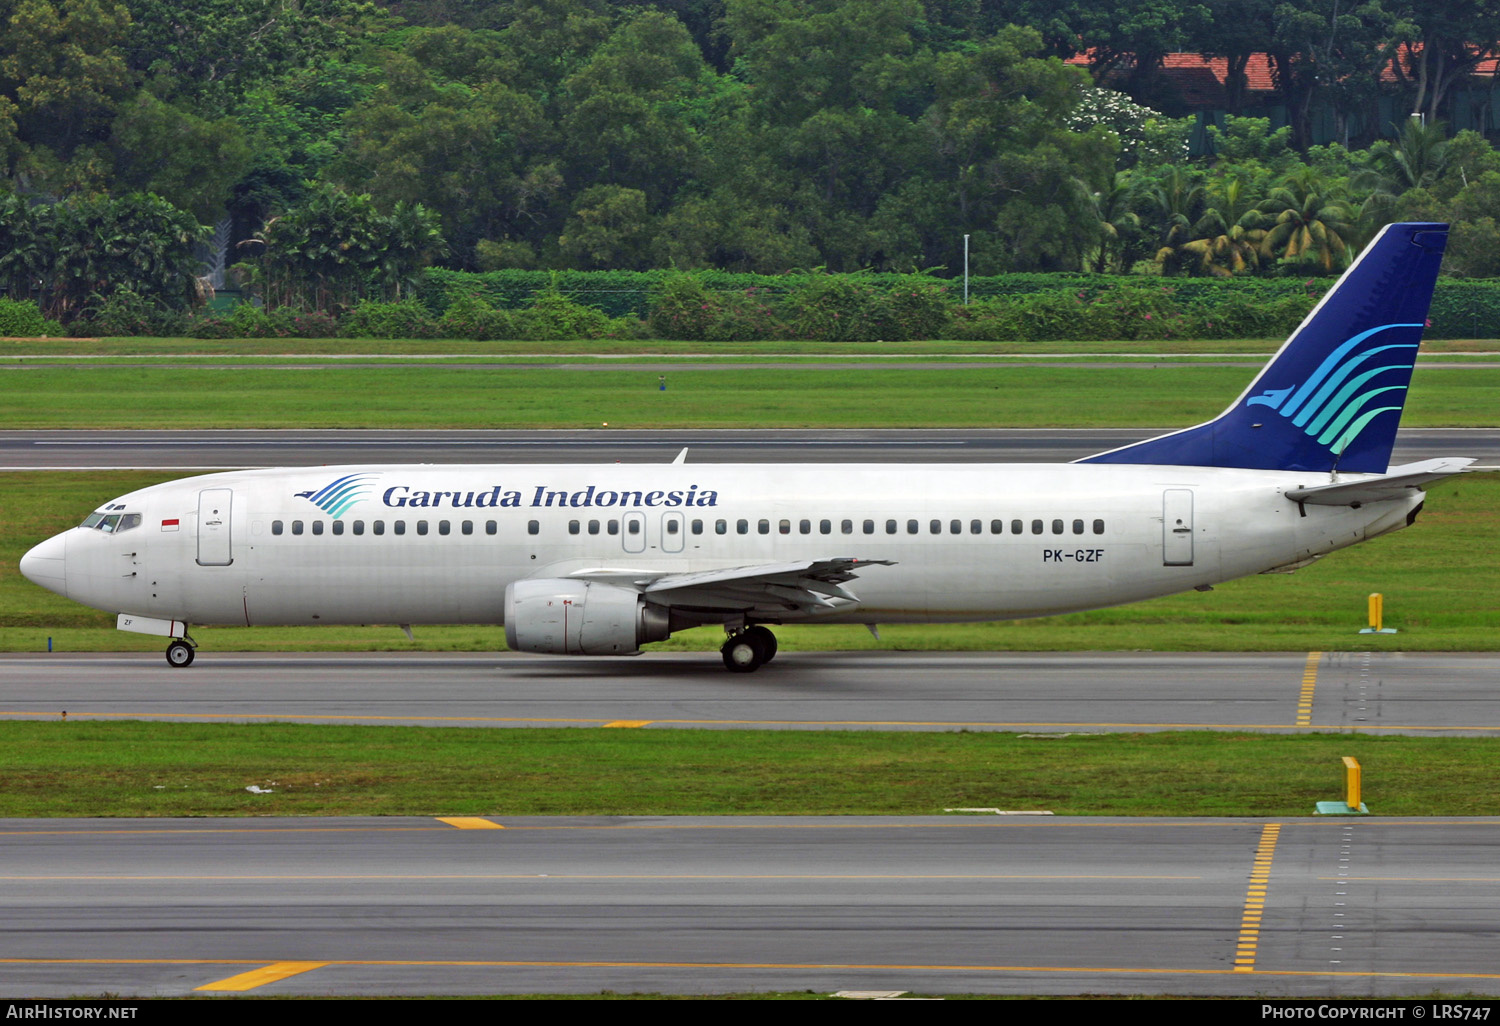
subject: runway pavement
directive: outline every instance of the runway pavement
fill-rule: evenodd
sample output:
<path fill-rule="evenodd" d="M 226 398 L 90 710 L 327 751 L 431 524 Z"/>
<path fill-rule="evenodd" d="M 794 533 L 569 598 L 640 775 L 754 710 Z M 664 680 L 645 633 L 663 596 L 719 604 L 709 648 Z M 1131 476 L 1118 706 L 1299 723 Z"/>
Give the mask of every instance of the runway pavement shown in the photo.
<path fill-rule="evenodd" d="M 1500 653 L 1015 653 L 785 652 L 753 675 L 728 674 L 715 653 L 653 653 L 630 659 L 423 653 L 278 655 L 214 652 L 206 630 L 200 655 L 192 667 L 174 671 L 160 655 L 0 655 L 0 719 L 138 719 L 349 723 L 492 727 L 628 725 L 640 729 L 705 728 L 1068 731 L 1146 731 L 1188 729 L 1500 736 Z"/>
<path fill-rule="evenodd" d="M 1499 994 L 1500 820 L 1145 820 L 975 817 L 873 818 L 510 819 L 500 816 L 476 820 L 0 821 L 1 993 L 7 997 L 221 993 L 305 995 L 884 990 L 931 992 L 1360 996 L 1445 993 Z"/>
<path fill-rule="evenodd" d="M 181 470 L 361 463 L 519 463 L 668 462 L 686 445 L 689 462 L 1048 462 L 1074 460 L 1172 429 L 1127 429 L 816 430 L 524 431 L 12 431 L 0 432 L 0 469 L 160 468 Z M 1398 437 L 1393 464 L 1441 456 L 1475 456 L 1483 463 L 1500 463 L 1500 428 L 1405 429 Z"/>

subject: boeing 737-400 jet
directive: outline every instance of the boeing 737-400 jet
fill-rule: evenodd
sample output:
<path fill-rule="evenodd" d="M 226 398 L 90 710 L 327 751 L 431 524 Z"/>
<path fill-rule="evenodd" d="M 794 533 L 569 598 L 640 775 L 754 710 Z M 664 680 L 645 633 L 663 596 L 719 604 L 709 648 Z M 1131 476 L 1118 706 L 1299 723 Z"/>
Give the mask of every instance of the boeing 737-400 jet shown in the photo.
<path fill-rule="evenodd" d="M 79 525 L 30 549 L 19 568 L 33 583 L 118 616 L 119 629 L 169 637 L 168 664 L 185 667 L 194 660 L 189 624 L 501 624 L 512 650 L 575 655 L 629 655 L 684 628 L 720 623 L 728 636 L 721 653 L 730 671 L 753 671 L 777 654 L 772 624 L 987 621 L 1040 616 L 1131 602 L 1302 564 L 1413 522 L 1424 501 L 1423 484 L 1464 471 L 1471 459 L 1437 459 L 1391 468 L 1389 460 L 1446 240 L 1447 225 L 1407 223 L 1384 228 L 1234 403 L 1213 421 L 1063 465 L 691 465 L 682 458 L 659 465 L 380 465 L 243 471 L 206 475 L 141 489 L 103 504 Z"/>

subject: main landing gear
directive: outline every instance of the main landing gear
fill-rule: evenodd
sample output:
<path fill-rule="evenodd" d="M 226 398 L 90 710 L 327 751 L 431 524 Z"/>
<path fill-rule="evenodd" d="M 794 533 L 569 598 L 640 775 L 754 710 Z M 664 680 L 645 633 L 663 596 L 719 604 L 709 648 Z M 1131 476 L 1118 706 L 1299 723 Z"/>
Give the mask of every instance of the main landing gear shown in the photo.
<path fill-rule="evenodd" d="M 776 655 L 778 647 L 775 635 L 763 625 L 754 625 L 731 634 L 722 647 L 721 652 L 726 668 L 733 672 L 751 672 L 768 662 Z"/>
<path fill-rule="evenodd" d="M 166 650 L 166 660 L 169 666 L 176 668 L 182 668 L 191 665 L 194 659 L 196 646 L 189 637 L 173 640 Z"/>

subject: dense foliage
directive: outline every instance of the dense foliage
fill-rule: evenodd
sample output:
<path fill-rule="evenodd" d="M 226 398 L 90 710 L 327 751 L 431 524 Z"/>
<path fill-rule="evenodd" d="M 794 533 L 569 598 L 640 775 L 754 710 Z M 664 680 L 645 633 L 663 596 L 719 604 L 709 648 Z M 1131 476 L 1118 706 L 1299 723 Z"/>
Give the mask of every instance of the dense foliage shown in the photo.
<path fill-rule="evenodd" d="M 969 305 L 948 280 L 918 276 L 827 275 L 741 276 L 754 283 L 716 289 L 709 274 L 632 275 L 634 287 L 624 290 L 620 272 L 582 272 L 570 277 L 576 293 L 562 291 L 555 280 L 524 294 L 508 272 L 473 275 L 448 272 L 445 291 L 397 301 L 363 300 L 339 316 L 239 305 L 221 313 L 150 318 L 132 293 L 123 293 L 74 328 L 77 333 L 124 335 L 189 335 L 206 338 L 318 337 L 434 339 L 517 339 L 541 341 L 616 338 L 727 341 L 778 339 L 847 342 L 944 338 L 1001 342 L 1278 338 L 1288 335 L 1317 303 L 1329 280 L 1177 279 L 1168 281 L 1131 276 L 1013 274 L 973 280 Z M 1439 280 L 1426 336 L 1435 339 L 1484 337 L 1500 320 L 1500 281 L 1463 281 Z M 607 296 L 618 313 L 612 315 L 590 301 Z M 1 334 L 58 334 L 55 324 L 50 332 L 36 327 Z M 0 323 L 9 308 L 0 300 Z"/>
<path fill-rule="evenodd" d="M 1469 0 L 1365 0 L 1357 6 L 1299 0 L 766 0 L 0 0 L 0 179 L 10 187 L 0 242 L 0 282 L 12 296 L 43 295 L 50 314 L 71 319 L 98 312 L 120 287 L 165 311 L 180 309 L 191 286 L 158 278 L 180 239 L 207 240 L 199 224 L 214 222 L 266 305 L 338 315 L 366 301 L 403 301 L 429 264 L 463 271 L 784 273 L 797 270 L 960 273 L 966 250 L 974 273 L 1088 271 L 1174 276 L 1322 276 L 1338 272 L 1381 223 L 1403 217 L 1453 221 L 1448 273 L 1470 277 L 1500 274 L 1500 156 L 1479 132 L 1448 132 L 1444 119 L 1490 102 L 1468 92 L 1475 69 L 1500 46 L 1500 5 Z M 1217 54 L 1228 62 L 1227 116 L 1207 132 L 1213 156 L 1189 158 L 1187 105 L 1161 70 L 1165 53 Z M 866 334 L 923 322 L 930 298 L 910 293 L 894 308 L 852 328 L 842 309 L 858 295 L 899 296 L 860 280 L 826 279 L 826 293 L 801 297 L 795 322 Z M 59 256 L 61 230 L 102 230 L 118 204 L 134 204 L 147 279 Z M 1287 127 L 1248 115 L 1245 71 L 1251 53 L 1267 53 Z M 770 307 L 707 281 L 716 318 L 752 332 Z M 1344 144 L 1312 145 L 1314 121 L 1331 125 Z M 1422 111 L 1427 121 L 1390 125 L 1390 111 Z M 484 288 L 496 310 L 517 301 Z M 1089 66 L 1064 64 L 1077 50 Z"/>

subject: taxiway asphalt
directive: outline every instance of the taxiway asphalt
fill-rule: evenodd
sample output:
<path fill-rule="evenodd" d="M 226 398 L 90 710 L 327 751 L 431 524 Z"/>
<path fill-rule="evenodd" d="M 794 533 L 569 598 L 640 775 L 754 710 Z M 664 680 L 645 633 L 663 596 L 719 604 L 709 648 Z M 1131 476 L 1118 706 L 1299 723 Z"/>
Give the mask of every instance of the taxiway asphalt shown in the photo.
<path fill-rule="evenodd" d="M 752 675 L 728 674 L 716 653 L 653 653 L 630 659 L 434 653 L 266 654 L 214 652 L 204 631 L 204 648 L 191 668 L 170 669 L 160 654 L 14 654 L 0 656 L 0 718 L 209 721 L 268 721 L 486 727 L 597 727 L 620 724 L 639 729 L 708 728 L 1082 732 L 1196 729 L 1488 736 L 1500 735 L 1500 653 L 1014 653 L 784 652 Z"/>
<path fill-rule="evenodd" d="M 1352 997 L 1447 993 L 1499 994 L 1500 820 L 1268 820 L 969 818 L 412 819 L 0 821 L 1 995 L 34 997 L 220 994 L 311 995 L 899 990 L 927 993 L 1102 993 Z"/>

